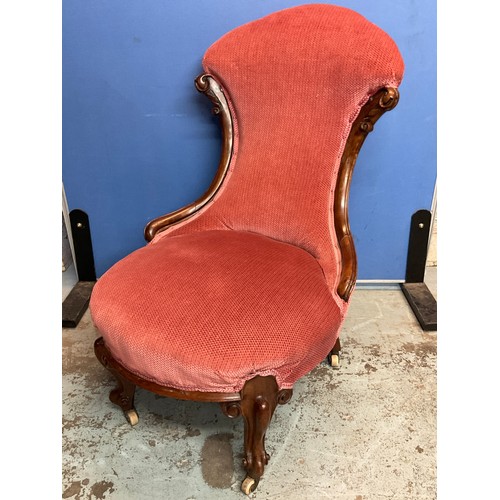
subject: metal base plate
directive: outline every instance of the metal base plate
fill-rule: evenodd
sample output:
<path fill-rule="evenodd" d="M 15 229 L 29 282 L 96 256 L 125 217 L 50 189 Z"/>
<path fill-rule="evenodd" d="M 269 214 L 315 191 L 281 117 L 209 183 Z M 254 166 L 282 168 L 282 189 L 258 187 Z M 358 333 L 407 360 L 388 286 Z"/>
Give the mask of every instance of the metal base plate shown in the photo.
<path fill-rule="evenodd" d="M 424 331 L 437 331 L 437 302 L 425 283 L 402 283 L 401 288 L 421 326 Z"/>
<path fill-rule="evenodd" d="M 75 328 L 88 307 L 92 290 L 95 283 L 95 281 L 79 281 L 73 288 L 62 304 L 62 327 L 67 328 Z"/>

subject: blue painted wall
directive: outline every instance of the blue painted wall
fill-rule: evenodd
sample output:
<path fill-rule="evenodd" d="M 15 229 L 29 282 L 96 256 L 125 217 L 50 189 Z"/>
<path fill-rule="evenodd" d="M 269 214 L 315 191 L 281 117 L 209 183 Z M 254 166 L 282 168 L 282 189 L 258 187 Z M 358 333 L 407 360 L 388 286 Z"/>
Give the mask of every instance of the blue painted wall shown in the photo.
<path fill-rule="evenodd" d="M 193 79 L 202 71 L 201 59 L 206 49 L 223 34 L 239 25 L 280 9 L 311 2 L 287 0 L 204 0 L 64 0 L 63 6 L 63 179 L 70 209 L 80 208 L 89 214 L 98 277 L 124 255 L 144 244 L 142 231 L 148 220 L 189 203 L 204 192 L 214 175 L 219 160 L 220 138 L 217 120 L 210 115 L 210 102 L 194 90 Z M 359 259 L 359 279 L 404 279 L 410 217 L 418 208 L 430 209 L 436 175 L 436 0 L 379 0 L 375 2 L 352 0 L 329 2 L 355 9 L 390 34 L 398 45 L 405 61 L 406 71 L 398 107 L 383 117 L 367 140 L 358 160 L 353 180 L 350 201 L 350 217 Z"/>

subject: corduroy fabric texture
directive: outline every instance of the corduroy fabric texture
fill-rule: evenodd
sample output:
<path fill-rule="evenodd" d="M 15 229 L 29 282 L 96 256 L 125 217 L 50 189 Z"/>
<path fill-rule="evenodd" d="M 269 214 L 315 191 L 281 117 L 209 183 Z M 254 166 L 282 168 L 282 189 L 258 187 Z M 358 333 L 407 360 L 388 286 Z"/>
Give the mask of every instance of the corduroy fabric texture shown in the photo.
<path fill-rule="evenodd" d="M 300 248 L 249 232 L 229 231 L 205 231 L 162 239 L 158 244 L 147 246 L 134 252 L 113 266 L 95 285 L 91 302 L 92 317 L 114 357 L 131 371 L 149 380 L 179 389 L 224 392 L 239 391 L 246 380 L 256 375 L 274 375 L 280 387 L 287 388 L 325 357 L 324 346 L 331 346 L 335 331 L 341 320 L 341 312 L 332 298 L 318 262 L 308 253 Z"/>
<path fill-rule="evenodd" d="M 153 382 L 184 390 L 236 392 L 253 376 L 274 374 L 280 388 L 288 388 L 320 362 L 334 345 L 348 306 L 336 293 L 341 262 L 333 218 L 333 196 L 341 157 L 352 123 L 369 97 L 383 86 L 399 86 L 403 72 L 403 63 L 397 47 L 386 33 L 350 9 L 314 3 L 281 11 L 233 30 L 209 48 L 202 63 L 206 72 L 214 75 L 224 88 L 234 118 L 234 149 L 228 175 L 214 199 L 194 216 L 158 234 L 150 244 L 120 261 L 97 281 L 90 303 L 92 316 L 113 355 L 131 371 Z"/>

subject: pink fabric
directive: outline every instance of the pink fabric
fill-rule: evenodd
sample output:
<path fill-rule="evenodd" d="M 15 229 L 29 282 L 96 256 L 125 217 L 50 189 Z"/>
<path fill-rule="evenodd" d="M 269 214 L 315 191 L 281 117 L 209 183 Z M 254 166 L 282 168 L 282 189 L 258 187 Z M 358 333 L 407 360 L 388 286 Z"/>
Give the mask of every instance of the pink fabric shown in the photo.
<path fill-rule="evenodd" d="M 397 47 L 388 35 L 358 14 L 346 8 L 317 4 L 286 9 L 231 31 L 208 49 L 203 62 L 205 71 L 215 76 L 225 89 L 235 121 L 235 144 L 229 174 L 214 200 L 194 216 L 157 235 L 151 243 L 116 264 L 96 284 L 91 301 L 92 316 L 113 355 L 131 371 L 160 384 L 187 390 L 231 392 L 240 390 L 246 380 L 256 375 L 275 374 L 279 386 L 286 389 L 320 362 L 334 345 L 348 306 L 336 293 L 341 262 L 333 218 L 333 197 L 340 160 L 351 125 L 368 98 L 383 86 L 399 86 L 403 72 L 403 63 Z"/>
<path fill-rule="evenodd" d="M 342 314 L 327 288 L 321 268 L 312 256 L 300 248 L 249 232 L 229 231 L 206 231 L 161 239 L 157 244 L 139 249 L 112 267 L 95 285 L 90 305 L 93 319 L 114 356 L 131 371 L 149 380 L 179 389 L 224 392 L 238 392 L 246 380 L 256 375 L 274 375 L 280 387 L 287 388 L 325 358 L 325 346 L 332 347 Z"/>
<path fill-rule="evenodd" d="M 222 84 L 232 103 L 237 124 L 237 153 L 230 166 L 231 174 L 217 200 L 196 216 L 158 236 L 211 229 L 231 229 L 257 232 L 304 248 L 317 258 L 325 273 L 328 284 L 338 303 L 342 302 L 335 292 L 339 278 L 340 252 L 336 241 L 332 209 L 336 177 L 344 147 L 352 122 L 370 96 L 383 86 L 399 86 L 404 68 L 402 58 L 393 40 L 379 28 L 352 10 L 331 5 L 313 4 L 283 10 L 238 28 L 225 35 L 208 49 L 203 61 L 205 71 L 214 75 Z"/>

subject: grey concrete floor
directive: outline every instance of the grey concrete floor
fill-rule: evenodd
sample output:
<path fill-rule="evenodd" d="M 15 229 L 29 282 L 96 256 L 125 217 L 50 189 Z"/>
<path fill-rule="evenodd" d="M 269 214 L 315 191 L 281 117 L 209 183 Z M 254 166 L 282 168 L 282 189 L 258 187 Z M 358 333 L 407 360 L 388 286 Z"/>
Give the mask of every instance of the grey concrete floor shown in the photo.
<path fill-rule="evenodd" d="M 271 458 L 257 490 L 250 498 L 282 499 L 336 499 L 340 500 L 417 499 L 436 499 L 436 333 L 423 333 L 400 290 L 358 290 L 354 292 L 348 315 L 342 330 L 343 366 L 336 372 L 324 362 L 296 383 L 291 403 L 277 408 L 266 437 L 266 446 Z M 93 342 L 97 335 L 87 311 L 76 329 L 63 329 L 63 493 L 62 498 L 129 500 L 170 499 L 185 500 L 246 498 L 240 491 L 240 483 L 245 474 L 241 466 L 243 442 L 243 421 L 225 418 L 217 404 L 188 402 L 158 397 L 139 388 L 136 394 L 136 406 L 140 420 L 134 428 L 126 422 L 120 409 L 109 402 L 108 395 L 114 384 L 112 377 L 93 356 Z"/>

